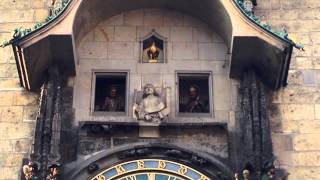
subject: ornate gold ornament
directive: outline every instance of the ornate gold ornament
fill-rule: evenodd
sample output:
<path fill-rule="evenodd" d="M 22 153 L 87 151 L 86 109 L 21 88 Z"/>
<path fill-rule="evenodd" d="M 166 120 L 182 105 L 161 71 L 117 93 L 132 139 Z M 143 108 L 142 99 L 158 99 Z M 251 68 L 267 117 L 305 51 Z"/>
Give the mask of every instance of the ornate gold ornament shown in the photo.
<path fill-rule="evenodd" d="M 184 166 L 182 165 L 179 170 L 179 173 L 183 175 L 187 173 L 188 169 Z"/>
<path fill-rule="evenodd" d="M 126 172 L 126 170 L 120 165 L 119 165 L 115 167 L 117 168 L 116 169 L 118 174 L 122 174 Z"/>
<path fill-rule="evenodd" d="M 200 180 L 209 180 L 207 177 L 203 176 L 201 176 Z"/>
<path fill-rule="evenodd" d="M 155 180 L 156 178 L 155 179 L 156 175 L 153 173 L 149 173 L 148 176 L 148 180 Z"/>
<path fill-rule="evenodd" d="M 138 165 L 139 170 L 140 169 L 144 169 L 144 161 L 138 161 L 137 163 Z"/>
<path fill-rule="evenodd" d="M 149 34 L 144 37 L 142 37 L 140 38 L 141 44 L 141 62 L 144 63 L 165 63 L 166 55 L 166 46 L 167 38 L 164 37 L 159 34 L 154 30 L 152 30 Z"/>
<path fill-rule="evenodd" d="M 166 165 L 165 161 L 161 161 L 163 160 L 159 161 L 159 165 L 158 167 L 159 169 L 163 169 L 167 166 Z"/>
<path fill-rule="evenodd" d="M 99 175 L 97 178 L 97 180 L 105 180 L 105 177 L 103 175 Z"/>
<path fill-rule="evenodd" d="M 158 62 L 158 59 L 157 61 L 160 52 L 159 47 L 158 49 L 155 43 L 156 42 L 153 42 L 151 46 L 150 46 L 148 51 L 147 52 L 149 58 L 149 62 Z"/>

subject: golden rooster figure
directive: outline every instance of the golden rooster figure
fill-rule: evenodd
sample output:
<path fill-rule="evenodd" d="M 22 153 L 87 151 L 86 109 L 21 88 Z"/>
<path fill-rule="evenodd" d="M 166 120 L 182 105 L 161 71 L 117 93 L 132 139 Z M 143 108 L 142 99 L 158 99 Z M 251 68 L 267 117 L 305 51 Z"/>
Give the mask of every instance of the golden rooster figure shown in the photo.
<path fill-rule="evenodd" d="M 148 50 L 147 49 L 147 54 L 149 58 L 150 63 L 152 61 L 158 62 L 157 61 L 157 60 L 159 56 L 160 52 L 158 48 L 157 49 L 156 45 L 154 41 Z"/>

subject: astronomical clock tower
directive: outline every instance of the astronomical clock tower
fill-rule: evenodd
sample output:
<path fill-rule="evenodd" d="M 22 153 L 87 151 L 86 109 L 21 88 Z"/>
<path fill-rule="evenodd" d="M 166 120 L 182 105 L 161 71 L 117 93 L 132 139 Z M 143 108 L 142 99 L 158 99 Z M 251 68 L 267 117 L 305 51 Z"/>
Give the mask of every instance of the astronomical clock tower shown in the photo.
<path fill-rule="evenodd" d="M 21 179 L 30 180 L 36 179 L 95 180 L 200 180 L 261 179 L 285 178 L 286 173 L 275 166 L 268 110 L 272 95 L 287 85 L 288 72 L 293 49 L 303 50 L 303 46 L 291 39 L 286 30 L 276 31 L 255 16 L 255 9 L 259 1 L 248 0 L 96 0 L 64 0 L 52 2 L 50 14 L 43 23 L 38 23 L 31 29 L 16 29 L 12 39 L 2 45 L 12 47 L 21 86 L 28 91 L 38 93 L 40 98 L 32 146 L 29 157 L 23 161 Z"/>

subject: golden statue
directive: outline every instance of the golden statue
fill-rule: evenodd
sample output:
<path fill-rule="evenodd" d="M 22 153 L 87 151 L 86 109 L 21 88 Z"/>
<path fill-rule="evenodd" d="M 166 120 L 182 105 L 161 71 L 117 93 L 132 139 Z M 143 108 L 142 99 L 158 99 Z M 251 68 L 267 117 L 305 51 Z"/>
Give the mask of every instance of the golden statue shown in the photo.
<path fill-rule="evenodd" d="M 152 60 L 157 60 L 157 59 L 159 56 L 159 50 L 156 46 L 155 42 L 153 42 L 148 51 L 147 51 L 149 59 Z"/>
<path fill-rule="evenodd" d="M 145 49 L 143 51 L 143 62 L 156 63 L 163 61 L 164 56 L 163 51 L 159 46 L 158 48 L 159 44 L 157 45 L 158 44 L 154 41 L 152 41 L 151 45 Z"/>

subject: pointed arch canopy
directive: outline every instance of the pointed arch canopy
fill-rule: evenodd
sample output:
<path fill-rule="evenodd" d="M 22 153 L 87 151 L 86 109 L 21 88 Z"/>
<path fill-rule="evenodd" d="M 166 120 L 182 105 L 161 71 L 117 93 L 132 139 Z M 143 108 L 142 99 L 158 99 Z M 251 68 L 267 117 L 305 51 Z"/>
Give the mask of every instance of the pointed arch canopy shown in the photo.
<path fill-rule="evenodd" d="M 49 67 L 53 65 L 59 65 L 62 72 L 69 76 L 74 76 L 76 72 L 77 57 L 75 51 L 77 44 L 83 36 L 105 19 L 125 11 L 144 8 L 160 8 L 171 9 L 185 13 L 195 17 L 207 23 L 224 41 L 228 47 L 230 55 L 229 62 L 229 73 L 231 78 L 241 78 L 243 72 L 250 68 L 254 68 L 261 77 L 265 84 L 274 89 L 277 89 L 286 84 L 287 75 L 293 46 L 290 42 L 280 38 L 262 28 L 244 14 L 234 0 L 158 0 L 154 1 L 144 0 L 70 0 L 70 3 L 62 13 L 49 23 L 33 32 L 29 33 L 28 35 L 14 41 L 13 47 L 21 84 L 24 87 L 29 90 L 37 90 L 42 83 L 44 75 Z"/>

